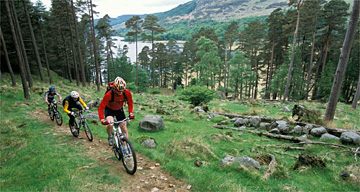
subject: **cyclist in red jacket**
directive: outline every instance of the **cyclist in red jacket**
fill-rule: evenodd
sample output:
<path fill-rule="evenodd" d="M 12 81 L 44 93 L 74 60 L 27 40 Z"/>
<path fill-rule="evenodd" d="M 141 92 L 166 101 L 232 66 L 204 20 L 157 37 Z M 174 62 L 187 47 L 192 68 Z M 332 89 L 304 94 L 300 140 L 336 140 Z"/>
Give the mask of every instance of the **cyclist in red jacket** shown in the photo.
<path fill-rule="evenodd" d="M 108 124 L 107 122 L 114 121 L 114 116 L 118 122 L 126 118 L 123 108 L 125 101 L 128 105 L 129 117 L 131 119 L 135 119 L 135 116 L 133 114 L 133 103 L 132 96 L 130 91 L 126 89 L 126 84 L 125 80 L 120 77 L 117 77 L 114 82 L 114 85 L 112 89 L 106 93 L 101 102 L 98 108 L 98 112 L 99 118 L 103 125 L 107 125 L 106 127 L 108 135 L 108 142 L 111 147 L 113 145 L 112 130 L 113 124 Z M 124 132 L 128 138 L 128 134 L 126 125 L 126 121 L 119 124 L 123 134 Z M 106 121 L 104 118 L 104 109 L 105 111 L 105 115 Z"/>

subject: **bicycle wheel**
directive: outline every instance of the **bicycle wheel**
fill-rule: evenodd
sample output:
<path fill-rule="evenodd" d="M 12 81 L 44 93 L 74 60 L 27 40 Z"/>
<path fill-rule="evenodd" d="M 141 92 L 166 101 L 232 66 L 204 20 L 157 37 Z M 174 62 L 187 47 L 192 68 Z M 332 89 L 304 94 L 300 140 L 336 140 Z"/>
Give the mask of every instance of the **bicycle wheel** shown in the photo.
<path fill-rule="evenodd" d="M 136 173 L 137 165 L 136 155 L 133 147 L 130 141 L 125 137 L 123 138 L 121 138 L 120 146 L 122 154 L 122 162 L 127 172 L 127 173 L 132 174 Z M 126 142 L 126 147 L 125 145 Z"/>
<path fill-rule="evenodd" d="M 93 136 L 91 132 L 90 128 L 87 122 L 85 120 L 82 124 L 86 135 L 89 140 L 89 141 L 93 141 Z"/>
<path fill-rule="evenodd" d="M 76 119 L 74 122 L 74 126 L 76 131 L 74 132 L 73 132 L 71 127 L 69 123 L 69 126 L 70 130 L 74 137 L 78 137 L 79 135 L 79 126 L 77 122 L 76 123 Z"/>
<path fill-rule="evenodd" d="M 117 147 L 117 144 L 115 144 L 120 142 L 120 138 L 118 137 L 114 137 L 114 140 L 118 140 L 116 141 L 118 142 L 114 141 L 113 148 L 114 153 L 116 158 L 120 161 L 122 159 L 122 155 L 120 147 Z"/>
<path fill-rule="evenodd" d="M 61 113 L 58 111 L 55 113 L 55 119 L 57 124 L 60 126 L 62 125 L 63 121 Z"/>
<path fill-rule="evenodd" d="M 55 116 L 54 117 L 54 113 L 53 109 L 50 109 L 50 111 L 49 115 L 51 120 L 53 121 Z"/>

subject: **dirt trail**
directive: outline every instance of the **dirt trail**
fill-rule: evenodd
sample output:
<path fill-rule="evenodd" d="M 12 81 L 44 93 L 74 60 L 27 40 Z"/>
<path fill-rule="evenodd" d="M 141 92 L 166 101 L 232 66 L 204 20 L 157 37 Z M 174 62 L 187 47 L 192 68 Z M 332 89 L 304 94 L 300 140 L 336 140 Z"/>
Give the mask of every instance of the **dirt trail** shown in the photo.
<path fill-rule="evenodd" d="M 106 139 L 98 139 L 95 135 L 93 142 L 89 142 L 83 131 L 80 131 L 80 134 L 78 138 L 73 137 L 68 126 L 68 122 L 64 121 L 62 126 L 58 126 L 55 121 L 51 121 L 46 111 L 42 109 L 31 113 L 32 116 L 44 122 L 54 126 L 55 131 L 52 135 L 67 135 L 73 138 L 74 142 L 78 141 L 84 143 L 84 145 L 80 145 L 86 150 L 85 155 L 95 160 L 100 165 L 104 165 L 104 164 L 112 166 L 115 162 L 120 166 L 116 166 L 115 169 L 108 169 L 113 174 L 122 174 L 127 184 L 122 188 L 114 188 L 117 186 L 106 186 L 105 190 L 137 191 L 149 191 L 153 192 L 158 191 L 190 191 L 191 186 L 180 180 L 176 179 L 168 173 L 160 170 L 161 165 L 151 160 L 140 153 L 136 153 L 138 162 L 138 167 L 136 172 L 133 176 L 128 174 L 120 161 L 114 160 L 114 155 Z M 62 113 L 63 116 L 67 114 Z"/>

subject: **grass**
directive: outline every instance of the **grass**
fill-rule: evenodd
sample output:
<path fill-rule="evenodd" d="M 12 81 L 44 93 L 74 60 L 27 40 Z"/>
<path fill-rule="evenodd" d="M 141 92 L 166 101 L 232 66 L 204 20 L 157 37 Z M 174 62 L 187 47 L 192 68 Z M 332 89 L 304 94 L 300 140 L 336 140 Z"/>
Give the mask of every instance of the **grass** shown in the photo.
<path fill-rule="evenodd" d="M 165 171 L 169 171 L 173 176 L 184 180 L 192 186 L 192 191 L 327 191 L 360 191 L 360 171 L 355 166 L 354 154 L 327 146 L 315 145 L 303 146 L 306 152 L 316 154 L 322 158 L 327 164 L 326 168 L 321 168 L 306 167 L 295 170 L 289 169 L 297 160 L 291 156 L 299 155 L 302 151 L 284 149 L 272 146 L 295 146 L 292 142 L 262 137 L 250 133 L 231 130 L 221 130 L 211 127 L 218 122 L 224 120 L 223 116 L 207 121 L 206 115 L 191 113 L 190 104 L 180 101 L 176 97 L 146 94 L 140 95 L 134 94 L 133 99 L 139 103 L 158 104 L 167 108 L 171 115 L 161 115 L 164 120 L 164 129 L 157 132 L 146 132 L 138 129 L 138 122 L 146 115 L 151 114 L 155 115 L 156 108 L 134 105 L 136 121 L 130 123 L 128 129 L 131 141 L 137 151 L 160 163 Z M 67 135 L 52 135 L 51 125 L 45 124 L 34 118 L 29 111 L 42 109 L 46 107 L 43 101 L 43 94 L 39 95 L 36 91 L 31 91 L 31 101 L 24 101 L 20 86 L 14 88 L 8 83 L 10 79 L 8 75 L 3 74 L 5 81 L 0 84 L 1 97 L 0 101 L 1 111 L 0 116 L 1 148 L 1 191 L 49 191 L 108 190 L 108 185 L 115 185 L 120 181 L 122 176 L 111 174 L 108 166 L 99 164 L 96 159 L 86 157 L 83 149 Z M 290 117 L 292 112 L 278 112 L 286 104 L 276 103 L 263 103 L 259 101 L 250 102 L 246 101 L 234 102 L 215 100 L 209 103 L 210 110 L 216 112 L 264 116 L 276 118 Z M 270 154 L 274 155 L 278 163 L 277 171 L 268 178 L 263 177 L 269 165 L 262 163 L 260 171 L 238 166 L 219 167 L 220 162 L 227 154 L 238 157 L 245 155 L 257 159 Z M 339 128 L 350 128 L 360 130 L 359 113 L 359 108 L 355 110 L 348 105 L 339 102 L 336 114 L 336 118 L 332 125 Z M 92 85 L 86 88 L 79 87 L 53 74 L 59 84 L 55 85 L 60 94 L 64 97 L 73 90 L 77 90 L 85 97 L 86 101 L 102 97 L 105 92 L 96 92 L 96 86 Z M 90 124 L 93 135 L 101 139 L 106 139 L 107 135 L 102 126 Z M 157 145 L 155 149 L 144 148 L 141 144 L 144 138 L 155 138 Z M 301 102 L 299 103 L 318 110 L 324 113 L 326 105 L 312 102 Z M 341 179 L 340 173 L 344 169 L 358 178 Z M 34 90 L 47 89 L 48 85 L 35 80 Z M 201 167 L 195 167 L 194 162 L 198 156 L 204 163 Z M 68 118 L 63 112 L 64 124 L 68 123 Z M 28 123 L 22 127 L 16 127 L 24 122 Z M 169 110 L 174 105 L 179 107 Z M 20 106 L 25 103 L 31 106 Z M 291 109 L 294 104 L 288 104 Z"/>

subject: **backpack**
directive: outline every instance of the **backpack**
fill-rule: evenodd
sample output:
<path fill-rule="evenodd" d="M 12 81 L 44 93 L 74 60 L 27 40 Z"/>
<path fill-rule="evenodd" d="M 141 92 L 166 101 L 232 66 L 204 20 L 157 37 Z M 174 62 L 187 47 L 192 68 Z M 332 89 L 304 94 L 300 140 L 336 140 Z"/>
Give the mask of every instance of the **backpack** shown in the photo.
<path fill-rule="evenodd" d="M 114 82 L 112 81 L 108 83 L 107 89 L 105 93 L 105 94 L 110 91 L 111 91 L 111 98 L 110 102 L 114 102 L 114 89 L 113 91 L 114 87 Z M 127 100 L 127 96 L 126 98 L 125 90 L 123 93 L 124 98 L 124 102 L 128 101 Z"/>

